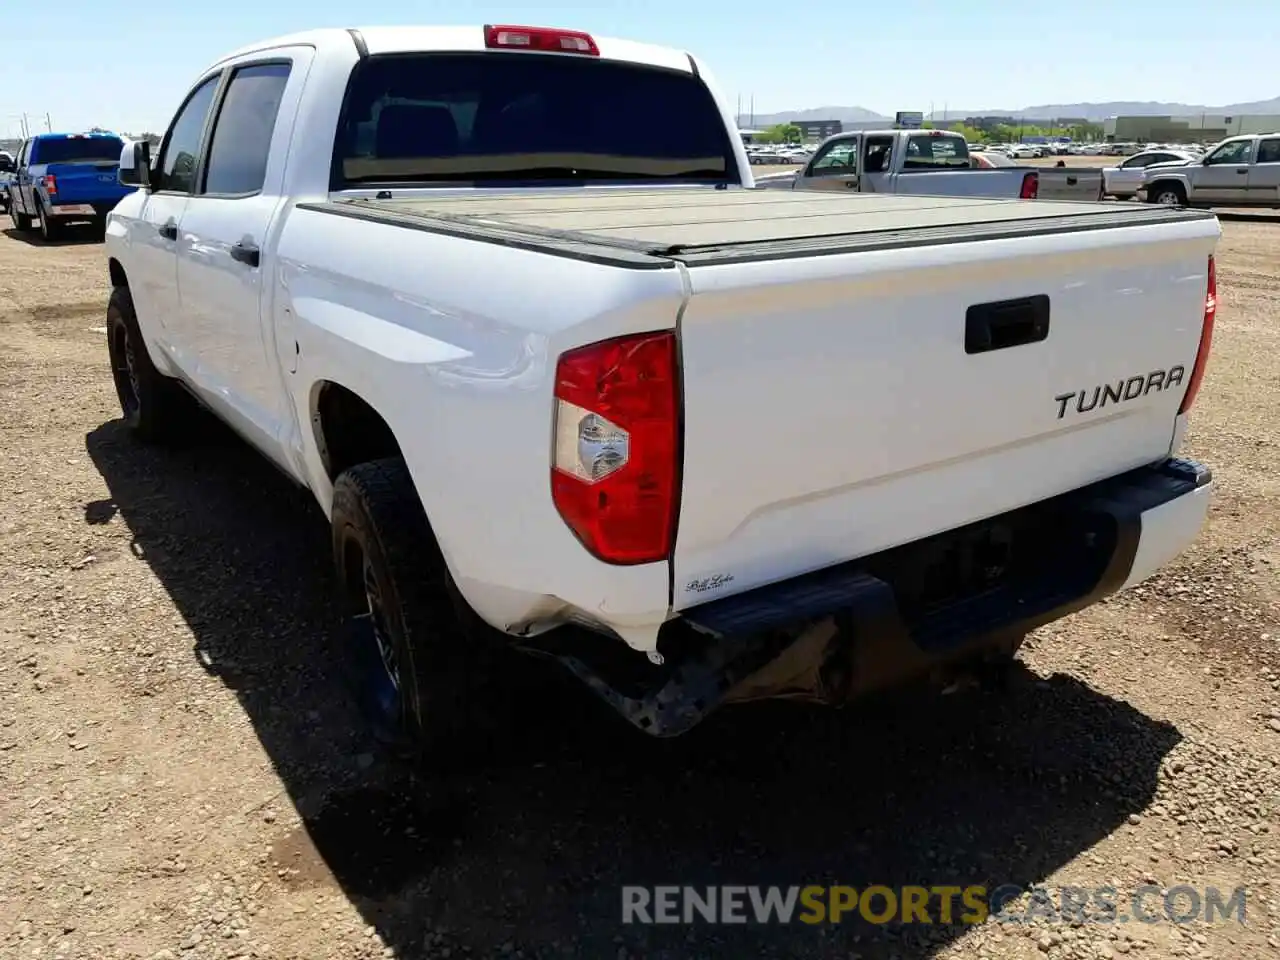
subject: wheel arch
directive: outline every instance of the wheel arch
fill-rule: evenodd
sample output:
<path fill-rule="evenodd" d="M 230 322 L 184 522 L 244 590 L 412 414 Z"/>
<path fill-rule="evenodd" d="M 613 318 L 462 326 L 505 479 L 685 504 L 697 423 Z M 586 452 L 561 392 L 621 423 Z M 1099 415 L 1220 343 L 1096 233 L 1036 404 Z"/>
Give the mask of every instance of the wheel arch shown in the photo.
<path fill-rule="evenodd" d="M 390 457 L 403 458 L 403 452 L 388 421 L 375 406 L 357 392 L 334 380 L 320 379 L 310 389 L 309 412 L 313 441 L 328 481 L 332 484 L 343 471 L 357 464 Z"/>

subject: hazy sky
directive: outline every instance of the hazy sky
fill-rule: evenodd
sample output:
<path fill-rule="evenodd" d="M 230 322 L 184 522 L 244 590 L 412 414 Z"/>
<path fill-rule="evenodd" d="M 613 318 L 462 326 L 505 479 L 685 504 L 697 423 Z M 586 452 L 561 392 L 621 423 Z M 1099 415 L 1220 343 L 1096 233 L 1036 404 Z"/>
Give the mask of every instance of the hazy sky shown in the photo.
<path fill-rule="evenodd" d="M 349 0 L 236 0 L 150 8 L 91 0 L 58 0 L 21 43 L 8 43 L 0 61 L 0 137 L 18 135 L 17 117 L 26 111 L 43 126 L 46 111 L 56 130 L 78 130 L 95 124 L 123 131 L 162 130 L 195 76 L 217 57 L 245 43 L 313 27 L 373 24 L 501 22 L 564 27 L 682 47 L 706 59 L 730 97 L 742 96 L 743 110 L 754 92 L 757 113 L 831 105 L 860 105 L 891 116 L 896 110 L 1015 108 L 1041 103 L 1120 100 L 1163 100 L 1217 105 L 1280 96 L 1275 51 L 1280 32 L 1280 0 L 1231 0 L 1224 16 L 1211 15 L 1202 0 L 1162 0 L 1157 4 L 1093 0 L 972 0 L 951 4 L 910 0 L 876 3 L 805 0 L 801 2 L 636 0 L 550 0 L 540 3 L 411 2 L 398 0 L 353 5 Z"/>

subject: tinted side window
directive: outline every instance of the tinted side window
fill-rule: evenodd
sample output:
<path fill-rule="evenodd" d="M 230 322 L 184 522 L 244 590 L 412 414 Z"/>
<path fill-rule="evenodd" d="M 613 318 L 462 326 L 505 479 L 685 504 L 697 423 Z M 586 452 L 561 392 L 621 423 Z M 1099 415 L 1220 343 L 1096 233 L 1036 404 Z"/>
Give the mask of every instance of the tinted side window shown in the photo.
<path fill-rule="evenodd" d="M 1207 162 L 1212 165 L 1238 163 L 1242 164 L 1248 163 L 1252 152 L 1252 141 L 1236 141 L 1225 144 L 1207 158 Z"/>
<path fill-rule="evenodd" d="M 191 192 L 194 187 L 195 172 L 200 152 L 202 131 L 217 88 L 219 76 L 215 75 L 200 85 L 188 100 L 175 119 L 166 138 L 160 163 L 161 174 L 159 188 L 166 191 Z"/>
<path fill-rule="evenodd" d="M 203 192 L 207 194 L 241 195 L 257 193 L 263 189 L 270 146 L 277 117 L 290 71 L 289 64 L 265 64 L 238 68 L 233 74 L 214 127 Z"/>
<path fill-rule="evenodd" d="M 1280 163 L 1280 139 L 1263 140 L 1259 146 L 1257 161 L 1259 163 Z"/>

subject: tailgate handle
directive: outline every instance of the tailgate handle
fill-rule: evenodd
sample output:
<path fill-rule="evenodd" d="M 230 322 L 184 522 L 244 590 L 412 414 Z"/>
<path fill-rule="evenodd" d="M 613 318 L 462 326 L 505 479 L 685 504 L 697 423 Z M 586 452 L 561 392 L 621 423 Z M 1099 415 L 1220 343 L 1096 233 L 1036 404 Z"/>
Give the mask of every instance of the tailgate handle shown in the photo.
<path fill-rule="evenodd" d="M 965 352 L 971 354 L 989 352 L 1043 341 L 1049 336 L 1050 302 L 1048 295 L 1042 295 L 970 306 L 966 311 Z"/>
<path fill-rule="evenodd" d="M 1067 185 L 1072 186 L 1077 185 L 1078 181 L 1077 176 L 1073 175 L 1068 175 L 1066 179 Z"/>

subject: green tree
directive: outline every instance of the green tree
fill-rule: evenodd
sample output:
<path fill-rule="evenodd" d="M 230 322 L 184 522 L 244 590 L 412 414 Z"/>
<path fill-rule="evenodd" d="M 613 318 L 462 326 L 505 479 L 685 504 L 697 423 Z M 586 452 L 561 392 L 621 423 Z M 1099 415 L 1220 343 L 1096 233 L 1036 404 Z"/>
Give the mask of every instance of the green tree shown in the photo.
<path fill-rule="evenodd" d="M 799 142 L 803 137 L 803 133 L 800 127 L 793 123 L 784 123 L 771 126 L 755 138 L 758 142 L 769 143 L 780 143 Z"/>

